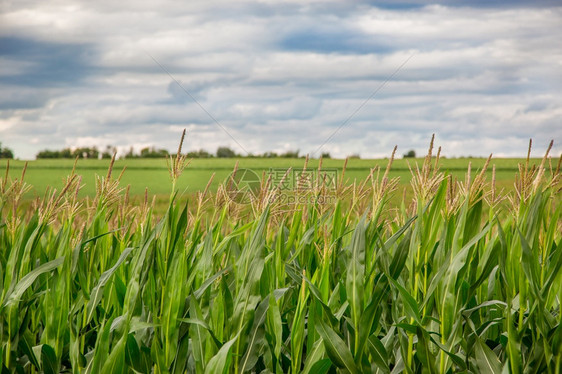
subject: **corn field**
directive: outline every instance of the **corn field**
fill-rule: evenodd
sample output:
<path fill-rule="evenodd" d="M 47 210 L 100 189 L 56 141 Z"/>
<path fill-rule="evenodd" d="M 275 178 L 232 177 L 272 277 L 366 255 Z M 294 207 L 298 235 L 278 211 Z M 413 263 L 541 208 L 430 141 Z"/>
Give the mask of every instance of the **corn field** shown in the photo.
<path fill-rule="evenodd" d="M 174 184 L 188 163 L 180 151 L 170 160 L 171 190 L 169 207 L 163 217 L 156 217 L 147 194 L 141 204 L 133 204 L 112 169 L 97 181 L 97 195 L 89 200 L 77 198 L 83 180 L 73 171 L 58 190 L 54 188 L 30 207 L 22 207 L 22 196 L 29 188 L 24 178 L 10 179 L 7 174 L 0 182 L 0 366 L 2 372 L 45 373 L 421 373 L 560 373 L 562 368 L 562 238 L 560 161 L 549 157 L 550 146 L 540 165 L 521 164 L 512 193 L 495 190 L 493 159 L 481 170 L 467 170 L 465 181 L 457 181 L 439 169 L 439 150 L 435 158 L 432 143 L 423 165 L 411 165 L 413 198 L 395 209 L 387 205 L 398 186 L 385 170 L 374 170 L 364 182 L 345 183 L 345 171 L 334 192 L 319 183 L 311 190 L 292 192 L 315 198 L 316 203 L 289 205 L 277 202 L 280 191 L 266 179 L 254 199 L 244 207 L 232 200 L 227 182 L 216 192 L 203 191 L 186 204 L 181 203 Z M 337 198 L 329 205 L 321 198 L 331 194 Z"/>

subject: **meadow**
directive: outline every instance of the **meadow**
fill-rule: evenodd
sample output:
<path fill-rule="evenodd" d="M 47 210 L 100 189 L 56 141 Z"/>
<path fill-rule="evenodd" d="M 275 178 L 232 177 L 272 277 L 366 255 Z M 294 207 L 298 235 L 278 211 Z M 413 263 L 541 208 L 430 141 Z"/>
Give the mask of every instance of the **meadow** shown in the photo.
<path fill-rule="evenodd" d="M 238 163 L 238 167 L 250 169 L 256 172 L 260 177 L 271 169 L 288 169 L 301 170 L 306 162 L 303 158 L 296 159 L 274 158 L 270 159 L 258 158 L 212 158 L 210 159 L 192 159 L 185 171 L 177 181 L 177 187 L 180 192 L 190 194 L 204 190 L 211 176 L 215 175 L 210 186 L 211 191 L 216 191 L 219 185 L 225 181 Z M 171 180 L 166 159 L 120 159 L 115 162 L 115 169 L 119 172 L 125 168 L 121 181 L 122 186 L 130 185 L 130 195 L 143 196 L 147 187 L 150 195 L 168 195 L 171 187 Z M 32 188 L 26 196 L 28 198 L 42 196 L 49 187 L 61 185 L 74 166 L 74 160 L 66 159 L 45 159 L 27 161 L 11 160 L 9 177 L 18 178 L 27 162 L 25 180 Z M 105 175 L 111 160 L 99 160 L 79 159 L 76 164 L 76 173 L 82 176 L 83 186 L 80 190 L 80 196 L 94 196 L 96 192 L 95 187 L 96 177 Z M 389 159 L 356 159 L 352 158 L 347 161 L 345 176 L 346 183 L 364 180 L 369 174 L 371 169 L 377 167 L 385 169 Z M 481 169 L 486 162 L 486 158 L 460 158 L 452 159 L 440 158 L 441 169 L 458 178 L 463 178 L 470 162 L 474 170 Z M 506 188 L 512 188 L 518 165 L 526 159 L 514 159 L 500 158 L 492 160 L 492 164 L 496 165 L 496 181 Z M 401 186 L 410 186 L 411 175 L 408 164 L 412 167 L 423 162 L 423 158 L 394 160 L 390 174 L 390 178 L 399 177 Z M 323 159 L 322 163 L 323 167 L 337 169 L 340 174 L 346 163 L 344 159 Z M 319 159 L 311 159 L 308 163 L 309 169 L 317 169 Z M 0 170 L 6 170 L 7 160 L 0 160 Z M 541 159 L 530 159 L 530 165 L 539 165 Z M 491 169 L 486 172 L 491 178 Z"/>
<path fill-rule="evenodd" d="M 227 178 L 237 161 L 231 160 L 186 160 L 179 151 L 166 168 L 165 161 L 126 160 L 107 165 L 100 161 L 80 161 L 72 173 L 72 162 L 48 161 L 30 163 L 22 181 L 23 165 L 13 162 L 9 176 L 0 180 L 0 366 L 3 372 L 166 373 L 454 373 L 559 373 L 562 369 L 562 212 L 560 159 L 522 160 L 459 160 L 437 159 L 432 141 L 427 156 L 411 172 L 403 160 L 350 160 L 335 185 L 318 178 L 308 189 L 302 179 L 289 192 L 263 178 L 251 199 L 240 205 L 236 180 Z M 304 168 L 304 160 L 243 159 L 237 167 L 260 171 L 278 167 Z M 147 186 L 151 194 L 166 195 L 163 214 L 156 214 L 148 196 L 142 197 Z M 25 181 L 50 191 L 32 203 L 23 203 L 32 191 Z M 343 168 L 343 160 L 323 160 L 322 168 Z M 318 169 L 317 160 L 309 160 L 307 168 Z M 127 162 L 127 171 L 119 178 L 120 168 Z M 400 191 L 407 184 L 410 191 L 406 196 Z M 288 193 L 295 203 L 280 198 Z M 501 183 L 514 186 L 502 191 Z M 209 175 L 217 173 L 208 187 Z"/>

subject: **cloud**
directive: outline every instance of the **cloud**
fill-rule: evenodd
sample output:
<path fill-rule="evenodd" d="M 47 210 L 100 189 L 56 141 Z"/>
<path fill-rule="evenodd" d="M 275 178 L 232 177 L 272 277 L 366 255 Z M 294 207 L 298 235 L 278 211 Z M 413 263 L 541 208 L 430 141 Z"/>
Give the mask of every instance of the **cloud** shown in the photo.
<path fill-rule="evenodd" d="M 89 63 L 94 53 L 92 47 L 87 44 L 45 42 L 30 38 L 18 37 L 0 37 L 0 54 L 8 66 L 13 67 L 12 71 L 0 75 L 0 83 L 37 88 L 46 87 L 56 87 L 79 84 L 96 68 Z M 25 63 L 17 69 L 20 62 Z"/>
<path fill-rule="evenodd" d="M 0 35 L 0 126 L 2 143 L 14 149 L 17 157 L 32 158 L 39 149 L 82 145 L 153 146 L 174 149 L 183 128 L 188 128 L 187 149 L 215 150 L 219 145 L 228 145 L 240 152 L 284 151 L 298 148 L 302 153 L 313 152 L 333 136 L 321 149 L 339 157 L 359 153 L 364 157 L 387 156 L 396 143 L 403 152 L 411 148 L 422 153 L 434 132 L 446 155 L 524 155 L 529 137 L 546 147 L 550 139 L 556 140 L 554 155 L 562 152 L 562 128 L 559 124 L 562 106 L 558 96 L 562 88 L 562 47 L 557 39 L 562 32 L 562 8 L 556 2 L 442 1 L 430 6 L 421 1 L 389 2 L 289 1 L 196 1 L 185 3 L 166 1 L 162 3 L 102 0 L 90 3 L 62 0 L 49 4 L 37 1 L 8 3 L 4 9 Z M 398 73 L 396 69 L 411 57 Z M 238 141 L 233 141 L 223 128 Z"/>

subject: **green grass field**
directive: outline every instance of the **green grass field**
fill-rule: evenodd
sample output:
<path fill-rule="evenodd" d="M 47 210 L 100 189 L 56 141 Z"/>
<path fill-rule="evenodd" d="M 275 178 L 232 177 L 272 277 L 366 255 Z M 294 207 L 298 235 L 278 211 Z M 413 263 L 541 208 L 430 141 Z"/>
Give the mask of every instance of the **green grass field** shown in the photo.
<path fill-rule="evenodd" d="M 304 165 L 305 159 L 283 159 L 243 158 L 241 159 L 193 159 L 179 180 L 177 186 L 180 193 L 191 193 L 203 190 L 214 172 L 215 176 L 211 185 L 211 191 L 215 191 L 219 184 L 223 182 L 233 170 L 238 161 L 239 167 L 253 170 L 260 176 L 272 169 L 292 168 L 299 171 Z M 143 195 L 147 187 L 150 195 L 168 195 L 172 189 L 166 159 L 123 159 L 115 162 L 115 173 L 119 173 L 126 166 L 121 182 L 122 186 L 130 185 L 130 194 L 134 196 Z M 72 169 L 75 160 L 58 159 L 56 160 L 39 160 L 29 161 L 25 178 L 26 182 L 32 186 L 32 190 L 27 194 L 26 199 L 43 195 L 47 187 L 61 187 L 64 179 Z M 95 196 L 95 175 L 105 176 L 110 160 L 78 160 L 76 173 L 82 176 L 82 185 L 81 196 Z M 384 172 L 388 159 L 349 159 L 344 179 L 349 183 L 364 180 L 370 172 L 371 168 L 379 166 Z M 524 159 L 492 159 L 491 164 L 496 166 L 498 186 L 508 189 L 512 188 L 518 163 L 524 162 Z M 447 172 L 462 180 L 470 161 L 474 172 L 482 167 L 487 159 L 481 158 L 440 159 L 441 170 Z M 390 177 L 400 177 L 400 185 L 408 185 L 411 178 L 408 161 L 413 168 L 417 162 L 420 166 L 424 159 L 399 159 L 394 161 L 391 171 Z M 15 178 L 20 176 L 25 163 L 24 161 L 10 161 L 10 177 Z M 322 168 L 335 168 L 341 173 L 345 160 L 336 159 L 325 159 Z M 318 160 L 309 160 L 308 169 L 318 169 Z M 5 170 L 7 161 L 0 159 L 0 169 Z M 540 163 L 540 159 L 533 159 L 531 163 L 536 164 Z M 491 176 L 491 166 L 487 173 Z"/>

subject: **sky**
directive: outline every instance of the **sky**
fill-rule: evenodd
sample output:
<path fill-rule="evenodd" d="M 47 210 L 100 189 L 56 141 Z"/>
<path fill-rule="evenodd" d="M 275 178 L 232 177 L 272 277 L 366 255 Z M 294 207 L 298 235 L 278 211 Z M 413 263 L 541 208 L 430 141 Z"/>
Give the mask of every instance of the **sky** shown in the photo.
<path fill-rule="evenodd" d="M 278 1 L 139 1 L 3 0 L 0 4 L 0 142 L 14 151 L 16 158 L 33 159 L 39 150 L 86 146 L 116 146 L 122 154 L 132 146 L 137 151 L 146 146 L 175 150 L 183 129 L 188 129 L 184 150 L 204 149 L 213 152 L 220 146 L 229 146 L 239 154 L 294 151 L 315 156 L 328 151 L 334 158 L 360 154 L 361 158 L 388 157 L 396 144 L 400 155 L 411 149 L 423 155 L 433 132 L 446 157 L 475 156 L 519 157 L 526 155 L 529 138 L 533 138 L 534 156 L 542 156 L 551 138 L 555 143 L 552 154 L 556 157 L 562 152 L 562 3 L 558 1 L 324 1 L 308 0 Z"/>

